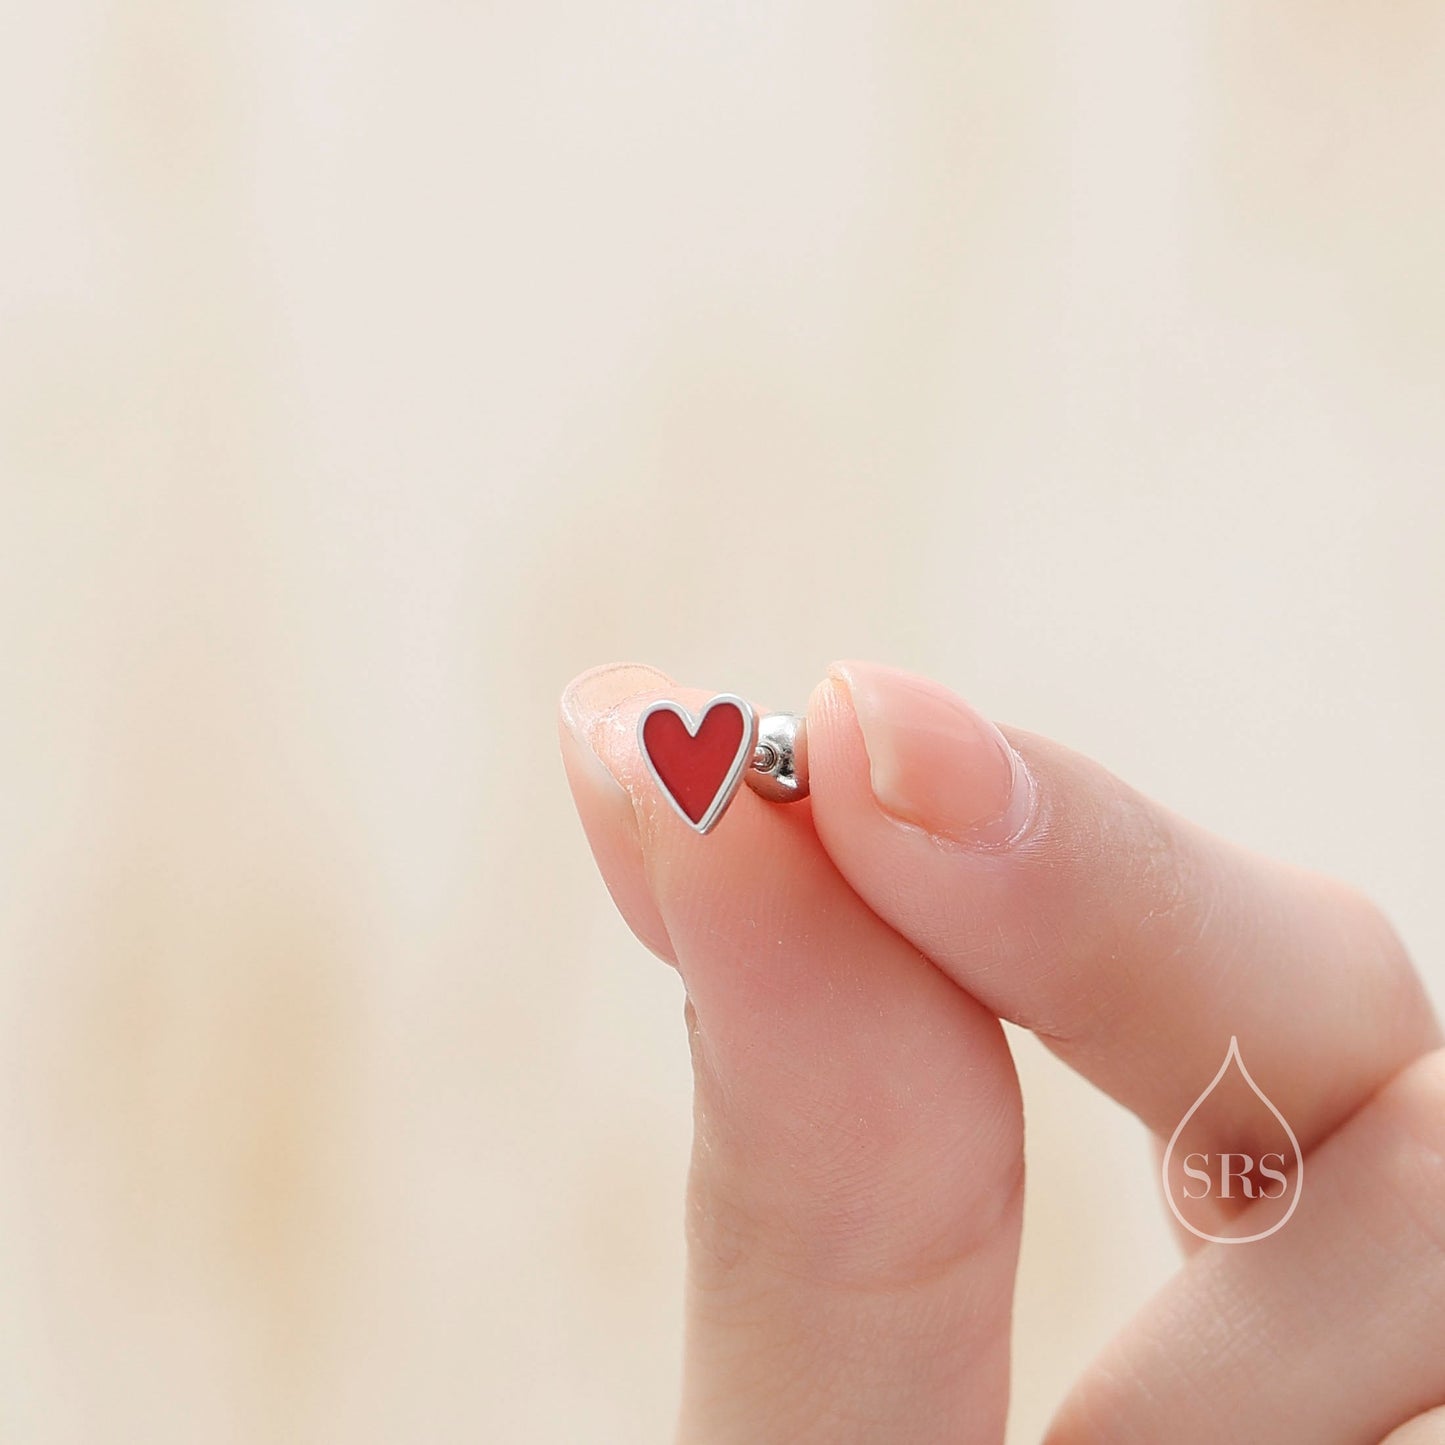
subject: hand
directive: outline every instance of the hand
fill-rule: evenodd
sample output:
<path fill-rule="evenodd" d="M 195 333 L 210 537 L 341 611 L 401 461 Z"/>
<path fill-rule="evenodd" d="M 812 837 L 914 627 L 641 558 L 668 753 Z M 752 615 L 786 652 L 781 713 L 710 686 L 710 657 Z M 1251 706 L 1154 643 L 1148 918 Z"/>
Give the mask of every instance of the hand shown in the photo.
<path fill-rule="evenodd" d="M 695 1079 L 695 1139 L 688 1195 L 687 1336 L 679 1439 L 685 1442 L 1001 1442 L 1006 1422 L 1011 1301 L 1023 1196 L 1022 1106 L 1000 1018 L 1022 1025 L 1166 1140 L 1238 1034 L 1307 1157 L 1308 1188 L 1288 1226 L 1258 1245 L 1193 1245 L 1179 1273 L 1078 1382 L 1048 1436 L 1051 1445 L 1359 1444 L 1390 1435 L 1391 1445 L 1444 1440 L 1445 1364 L 1445 1050 L 1422 988 L 1394 932 L 1370 903 L 1342 884 L 1249 854 L 1181 820 L 1057 743 L 992 724 L 935 684 L 871 664 L 835 667 L 807 705 L 812 798 L 784 808 L 741 791 L 718 829 L 701 839 L 674 816 L 644 772 L 633 734 L 640 709 L 662 694 L 695 708 L 707 699 L 644 667 L 602 668 L 577 679 L 563 696 L 563 756 L 590 844 L 614 899 L 639 939 L 682 973 Z M 1220 1150 L 1235 1145 L 1229 1111 L 1213 1119 Z"/>

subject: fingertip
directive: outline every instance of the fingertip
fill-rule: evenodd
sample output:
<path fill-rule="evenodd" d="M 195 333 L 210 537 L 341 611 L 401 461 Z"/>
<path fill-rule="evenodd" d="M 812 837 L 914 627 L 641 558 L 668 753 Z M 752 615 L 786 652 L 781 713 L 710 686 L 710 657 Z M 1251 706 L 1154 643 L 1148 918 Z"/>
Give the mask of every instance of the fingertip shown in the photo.
<path fill-rule="evenodd" d="M 840 706 L 847 707 L 845 678 L 840 669 L 842 664 L 830 663 L 823 678 L 814 686 L 807 702 L 806 711 L 810 728 L 821 719 L 829 720 Z"/>
<path fill-rule="evenodd" d="M 608 892 L 633 933 L 654 954 L 675 967 L 677 959 L 670 937 L 647 880 L 636 796 L 629 780 L 628 753 L 633 733 L 627 717 L 641 706 L 639 699 L 663 691 L 672 684 L 666 674 L 645 664 L 619 663 L 592 668 L 571 680 L 559 699 L 559 738 L 564 767 L 584 832 Z"/>
<path fill-rule="evenodd" d="M 867 756 L 869 787 L 879 807 L 896 820 L 920 829 L 942 844 L 991 849 L 1015 842 L 1033 811 L 1033 783 L 1027 768 L 996 724 L 971 704 L 939 682 L 892 667 L 852 661 L 835 664 L 830 671 L 841 681 Z"/>
<path fill-rule="evenodd" d="M 848 688 L 844 664 L 833 663 L 811 693 L 807 706 L 810 790 L 815 810 L 815 824 L 820 822 L 818 810 L 832 818 L 846 820 L 860 809 L 876 810 L 872 795 L 869 759 Z"/>
<path fill-rule="evenodd" d="M 658 694 L 673 686 L 673 680 L 664 672 L 647 664 L 620 662 L 596 666 L 574 677 L 563 690 L 559 700 L 559 713 L 562 726 L 588 750 L 625 790 L 625 771 L 616 765 L 626 756 L 611 744 L 618 733 L 619 710 L 626 701 L 642 696 Z"/>

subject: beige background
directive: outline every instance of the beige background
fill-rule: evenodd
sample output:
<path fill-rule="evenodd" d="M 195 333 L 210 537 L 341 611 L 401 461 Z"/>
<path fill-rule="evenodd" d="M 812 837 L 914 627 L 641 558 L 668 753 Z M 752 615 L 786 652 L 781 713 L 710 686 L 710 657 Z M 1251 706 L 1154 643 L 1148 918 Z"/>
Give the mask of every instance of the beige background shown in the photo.
<path fill-rule="evenodd" d="M 674 1410 L 688 1087 L 679 984 L 623 931 L 591 866 L 555 761 L 553 700 L 573 671 L 620 656 L 657 662 L 688 682 L 796 704 L 834 655 L 866 655 L 936 673 L 998 717 L 1059 736 L 1222 832 L 1364 883 L 1388 906 L 1443 997 L 1441 563 L 1445 550 L 1445 12 L 1430 3 L 685 3 L 119 3 L 12 6 L 0 51 L 0 647 L 0 1436 L 18 1442 L 661 1441 Z M 1034 1440 L 1073 1372 L 1172 1266 L 1143 1131 L 1024 1040 L 1032 1176 L 1018 1322 L 1016 1440 Z"/>

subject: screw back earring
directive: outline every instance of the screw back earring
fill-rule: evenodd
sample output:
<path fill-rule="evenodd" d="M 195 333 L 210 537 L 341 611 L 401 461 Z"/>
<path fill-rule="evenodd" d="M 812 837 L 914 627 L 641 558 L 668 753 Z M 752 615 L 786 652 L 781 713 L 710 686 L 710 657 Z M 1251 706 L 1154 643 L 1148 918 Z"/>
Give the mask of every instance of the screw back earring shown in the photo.
<path fill-rule="evenodd" d="M 768 713 L 759 718 L 748 701 L 729 693 L 714 696 L 695 717 L 679 704 L 665 699 L 652 703 L 639 718 L 637 734 L 642 756 L 654 781 L 679 817 L 697 832 L 704 835 L 716 826 L 744 781 L 768 802 L 788 803 L 808 796 L 806 720 L 794 714 Z"/>

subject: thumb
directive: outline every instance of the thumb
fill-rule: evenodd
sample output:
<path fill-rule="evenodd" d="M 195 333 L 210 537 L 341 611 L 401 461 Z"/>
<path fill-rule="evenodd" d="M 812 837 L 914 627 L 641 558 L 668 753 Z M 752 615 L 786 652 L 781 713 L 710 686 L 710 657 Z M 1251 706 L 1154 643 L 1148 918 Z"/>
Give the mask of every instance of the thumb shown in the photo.
<path fill-rule="evenodd" d="M 562 697 L 562 753 L 588 838 L 614 898 L 639 936 L 683 975 L 695 1079 L 695 1137 L 687 1207 L 689 1271 L 681 1436 L 684 1441 L 1002 1441 L 1006 1409 L 1010 1310 L 1022 1200 L 1022 1118 L 1016 1078 L 999 1023 L 865 906 L 839 875 L 814 835 L 808 802 L 775 807 L 742 790 L 715 831 L 700 837 L 675 816 L 644 770 L 634 738 L 639 712 L 661 694 L 696 710 L 707 695 L 676 687 L 654 670 L 622 666 L 583 674 Z"/>

